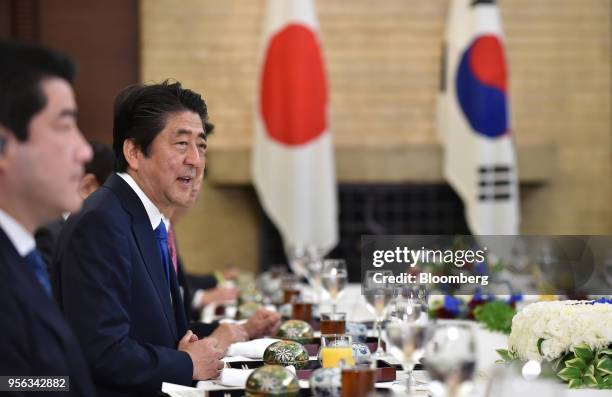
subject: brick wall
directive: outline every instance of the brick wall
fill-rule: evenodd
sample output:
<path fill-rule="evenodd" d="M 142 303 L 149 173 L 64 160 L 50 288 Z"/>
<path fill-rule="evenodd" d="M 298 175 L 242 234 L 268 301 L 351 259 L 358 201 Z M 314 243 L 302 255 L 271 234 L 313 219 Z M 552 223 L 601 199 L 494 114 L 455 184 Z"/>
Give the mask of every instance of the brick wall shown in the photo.
<path fill-rule="evenodd" d="M 556 172 L 547 184 L 522 188 L 523 232 L 557 234 L 582 233 L 612 233 L 612 168 L 610 26 L 611 0 L 502 0 L 500 4 L 507 41 L 507 52 L 511 76 L 510 94 L 513 131 L 519 144 L 550 143 L 557 145 Z M 410 1 L 318 0 L 317 4 L 331 93 L 331 121 L 336 145 L 356 145 L 394 147 L 414 143 L 435 143 L 434 112 L 439 72 L 440 46 L 448 4 L 445 0 Z M 264 0 L 181 0 L 141 1 L 141 65 L 143 81 L 157 81 L 171 76 L 205 95 L 217 133 L 210 141 L 210 149 L 249 146 L 261 26 L 265 5 Z M 179 244 L 188 267 L 195 271 L 204 271 L 219 265 L 234 263 L 246 269 L 255 269 L 257 258 L 257 217 L 254 192 L 250 189 L 223 188 L 206 184 L 199 205 L 178 226 Z"/>

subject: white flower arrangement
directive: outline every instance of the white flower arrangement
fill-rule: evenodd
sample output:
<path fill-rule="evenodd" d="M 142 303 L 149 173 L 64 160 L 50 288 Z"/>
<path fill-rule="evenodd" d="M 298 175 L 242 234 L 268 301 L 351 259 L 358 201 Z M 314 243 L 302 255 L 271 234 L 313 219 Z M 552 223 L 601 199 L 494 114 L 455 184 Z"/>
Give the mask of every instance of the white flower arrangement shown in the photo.
<path fill-rule="evenodd" d="M 533 303 L 524 308 L 513 318 L 511 333 L 508 340 L 509 350 L 515 357 L 523 360 L 552 361 L 584 344 L 588 346 L 593 350 L 599 350 L 605 348 L 612 343 L 612 304 L 594 304 L 588 301 L 549 301 Z"/>
<path fill-rule="evenodd" d="M 513 317 L 510 336 L 508 340 L 509 350 L 499 349 L 497 351 L 505 362 L 537 360 L 549 362 L 551 368 L 558 377 L 567 382 L 570 388 L 579 388 L 584 387 L 604 389 L 612 389 L 612 300 L 604 297 L 596 301 L 563 301 L 541 302 L 530 304 Z"/>

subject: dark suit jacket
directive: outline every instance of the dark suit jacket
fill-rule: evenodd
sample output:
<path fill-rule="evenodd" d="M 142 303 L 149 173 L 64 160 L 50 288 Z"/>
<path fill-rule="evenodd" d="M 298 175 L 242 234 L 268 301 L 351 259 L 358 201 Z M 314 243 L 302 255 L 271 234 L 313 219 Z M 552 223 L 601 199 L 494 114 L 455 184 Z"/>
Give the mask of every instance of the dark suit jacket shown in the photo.
<path fill-rule="evenodd" d="M 103 186 L 86 199 L 81 212 L 70 217 L 63 229 L 58 242 L 55 261 L 61 308 L 80 341 L 91 369 L 100 396 L 150 395 L 160 390 L 163 381 L 186 385 L 192 385 L 193 366 L 189 354 L 176 350 L 178 342 L 188 329 L 176 277 L 172 268 L 170 290 L 167 282 L 155 235 L 144 207 L 136 194 L 122 178 L 113 174 Z"/>
<path fill-rule="evenodd" d="M 199 322 L 199 311 L 192 308 L 193 291 L 200 289 L 210 289 L 216 287 L 217 283 L 217 278 L 213 275 L 191 275 L 186 273 L 183 267 L 181 258 L 179 256 L 178 261 L 178 272 L 177 276 L 179 285 L 181 288 L 185 311 L 189 321 L 193 321 L 188 327 L 201 338 L 205 337 L 210 335 L 218 325 L 218 322 L 207 324 Z M 37 229 L 34 236 L 36 241 L 36 246 L 47 266 L 48 272 L 52 279 L 52 284 L 55 295 L 57 296 L 57 280 L 55 280 L 56 273 L 53 269 L 53 259 L 56 246 L 62 229 L 66 221 L 62 216 L 60 218 L 44 225 Z"/>
<path fill-rule="evenodd" d="M 0 228 L 0 375 L 35 375 L 39 376 L 50 375 L 70 376 L 70 392 L 47 393 L 62 396 L 94 396 L 95 392 L 86 362 L 76 337 L 70 329 L 57 306 L 45 293 L 26 262 L 18 253 L 4 232 Z"/>
<path fill-rule="evenodd" d="M 61 231 L 65 223 L 64 217 L 60 217 L 60 218 L 44 225 L 37 229 L 34 236 L 36 241 L 36 246 L 48 268 L 49 274 L 53 274 L 52 264 L 53 260 L 55 247 Z"/>

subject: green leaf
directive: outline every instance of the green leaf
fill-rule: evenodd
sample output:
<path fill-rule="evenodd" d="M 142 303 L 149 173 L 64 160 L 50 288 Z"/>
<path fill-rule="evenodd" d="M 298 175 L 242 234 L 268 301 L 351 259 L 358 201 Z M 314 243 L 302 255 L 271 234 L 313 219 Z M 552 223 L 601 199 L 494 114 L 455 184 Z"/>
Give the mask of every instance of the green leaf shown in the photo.
<path fill-rule="evenodd" d="M 538 354 L 539 353 L 542 357 L 543 355 L 543 354 L 541 350 L 541 346 L 544 341 L 544 339 L 542 338 L 540 338 L 537 343 Z"/>
<path fill-rule="evenodd" d="M 598 383 L 595 377 L 591 374 L 587 374 L 582 377 L 583 384 L 589 387 L 593 387 L 597 385 Z"/>
<path fill-rule="evenodd" d="M 585 371 L 584 370 L 585 374 L 595 375 L 595 368 L 593 364 L 589 364 L 591 365 L 588 365 Z"/>
<path fill-rule="evenodd" d="M 508 334 L 511 332 L 512 319 L 516 313 L 516 310 L 506 303 L 501 301 L 492 301 L 479 306 L 474 309 L 474 316 L 477 321 L 483 323 L 487 329 Z"/>
<path fill-rule="evenodd" d="M 600 350 L 599 353 L 601 355 L 608 355 L 612 356 L 612 349 L 608 348 L 606 349 Z"/>
<path fill-rule="evenodd" d="M 568 381 L 572 379 L 580 379 L 582 376 L 582 372 L 580 369 L 572 367 L 567 367 L 559 371 L 557 375 L 562 379 L 566 381 Z"/>
<path fill-rule="evenodd" d="M 505 363 L 506 362 L 513 361 L 515 358 L 511 352 L 506 349 L 496 349 L 496 351 Z"/>
<path fill-rule="evenodd" d="M 601 389 L 612 389 L 612 375 L 607 375 L 609 376 L 604 376 L 598 384 L 597 387 Z"/>
<path fill-rule="evenodd" d="M 573 367 L 578 368 L 582 370 L 584 370 L 587 366 L 583 359 L 579 358 L 576 357 L 576 358 L 569 360 L 565 361 L 565 365 L 568 367 Z"/>
<path fill-rule="evenodd" d="M 612 360 L 608 357 L 602 357 L 597 364 L 597 370 L 606 374 L 611 375 L 612 373 Z"/>
<path fill-rule="evenodd" d="M 574 348 L 574 352 L 576 356 L 577 357 L 582 358 L 585 362 L 589 362 L 594 358 L 594 354 L 590 347 L 585 344 L 581 344 L 581 345 Z"/>
<path fill-rule="evenodd" d="M 569 381 L 569 388 L 572 389 L 580 388 L 583 384 L 583 383 L 581 379 L 573 379 Z"/>

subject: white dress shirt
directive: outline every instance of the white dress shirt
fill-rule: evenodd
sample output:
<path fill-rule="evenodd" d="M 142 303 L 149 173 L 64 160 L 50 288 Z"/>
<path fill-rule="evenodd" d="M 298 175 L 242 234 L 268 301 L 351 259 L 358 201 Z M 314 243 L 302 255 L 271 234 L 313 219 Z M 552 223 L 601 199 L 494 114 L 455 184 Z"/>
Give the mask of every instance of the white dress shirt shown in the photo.
<path fill-rule="evenodd" d="M 170 223 L 169 219 L 165 217 L 143 191 L 133 178 L 127 173 L 117 173 L 117 175 L 123 179 L 132 189 L 136 193 L 143 205 L 148 216 L 153 230 L 155 230 L 159 224 L 163 219 L 166 230 L 169 230 Z"/>
<path fill-rule="evenodd" d="M 30 233 L 19 223 L 11 216 L 0 208 L 0 228 L 4 231 L 11 242 L 16 249 L 20 256 L 24 257 L 36 248 L 35 240 L 32 234 Z"/>

